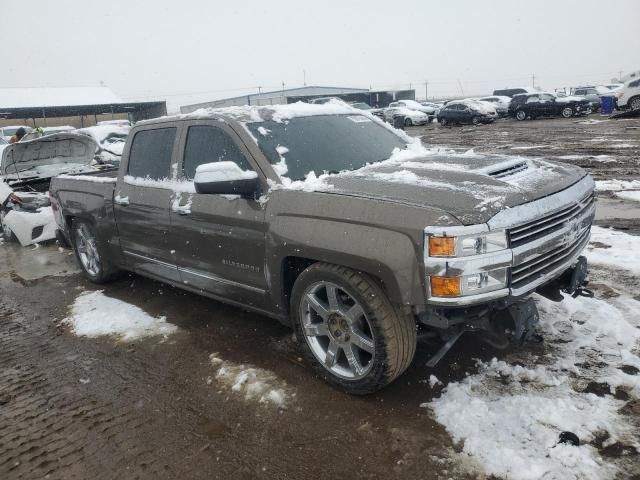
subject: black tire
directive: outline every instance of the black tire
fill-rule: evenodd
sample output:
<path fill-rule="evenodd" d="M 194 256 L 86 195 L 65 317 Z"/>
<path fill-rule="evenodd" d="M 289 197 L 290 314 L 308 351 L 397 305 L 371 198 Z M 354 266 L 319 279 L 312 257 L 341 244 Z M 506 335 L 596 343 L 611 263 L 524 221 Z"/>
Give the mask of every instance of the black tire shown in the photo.
<path fill-rule="evenodd" d="M 413 123 L 411 119 L 409 118 L 405 118 L 404 124 L 406 127 L 410 127 L 413 126 Z"/>
<path fill-rule="evenodd" d="M 575 112 L 574 111 L 572 107 L 568 106 L 562 109 L 560 113 L 563 118 L 569 118 L 573 117 Z"/>
<path fill-rule="evenodd" d="M 631 98 L 628 104 L 630 110 L 640 110 L 640 96 L 636 96 Z"/>
<path fill-rule="evenodd" d="M 518 109 L 514 114 L 514 118 L 519 121 L 523 121 L 526 120 L 527 116 L 528 116 L 526 111 L 523 109 Z"/>
<path fill-rule="evenodd" d="M 97 240 L 94 225 L 87 221 L 79 219 L 73 219 L 71 229 L 71 239 L 73 243 L 73 247 L 76 257 L 85 277 L 93 283 L 100 284 L 106 283 L 115 279 L 120 272 L 107 258 L 100 244 Z M 81 258 L 83 254 L 79 251 L 80 245 L 79 236 L 81 229 L 91 244 L 91 248 L 95 250 L 97 257 L 96 270 L 92 271 L 86 266 L 86 262 Z"/>
<path fill-rule="evenodd" d="M 473 116 L 471 120 L 471 123 L 476 126 L 481 124 L 481 120 L 480 117 L 476 116 Z"/>
<path fill-rule="evenodd" d="M 444 117 L 440 117 L 442 118 L 438 119 L 438 123 L 443 126 L 447 126 L 448 124 L 448 120 Z"/>
<path fill-rule="evenodd" d="M 362 395 L 373 393 L 389 384 L 404 372 L 412 362 L 415 353 L 417 340 L 416 325 L 414 318 L 394 307 L 383 290 L 374 279 L 367 275 L 344 267 L 325 263 L 316 263 L 304 270 L 297 279 L 294 285 L 291 297 L 291 316 L 301 351 L 306 360 L 325 381 L 351 394 Z M 316 356 L 310 347 L 309 338 L 303 330 L 303 316 L 306 312 L 304 299 L 310 288 L 323 282 L 331 283 L 354 299 L 361 307 L 371 331 L 373 342 L 373 354 L 370 358 L 366 375 L 358 379 L 346 379 L 330 371 Z M 338 351 L 336 358 L 345 352 Z"/>

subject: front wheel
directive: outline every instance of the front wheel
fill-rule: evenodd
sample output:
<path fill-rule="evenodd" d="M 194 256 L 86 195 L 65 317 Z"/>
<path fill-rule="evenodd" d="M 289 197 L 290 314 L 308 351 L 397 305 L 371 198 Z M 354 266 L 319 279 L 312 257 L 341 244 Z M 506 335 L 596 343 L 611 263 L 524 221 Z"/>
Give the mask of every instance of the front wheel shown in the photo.
<path fill-rule="evenodd" d="M 411 119 L 410 118 L 406 118 L 404 122 L 404 125 L 407 127 L 409 127 L 413 126 L 413 123 Z"/>
<path fill-rule="evenodd" d="M 119 271 L 111 265 L 98 243 L 95 231 L 95 227 L 87 221 L 75 219 L 72 223 L 72 236 L 74 251 L 85 276 L 92 282 L 100 284 L 105 283 L 113 279 Z"/>
<path fill-rule="evenodd" d="M 569 118 L 573 116 L 574 114 L 573 108 L 571 107 L 564 107 L 561 112 L 561 116 L 564 118 Z"/>
<path fill-rule="evenodd" d="M 471 122 L 472 124 L 477 126 L 478 125 L 482 122 L 481 121 L 480 117 L 476 116 L 474 116 L 473 118 L 472 116 Z"/>
<path fill-rule="evenodd" d="M 632 98 L 630 102 L 629 103 L 631 110 L 640 110 L 640 96 L 638 96 L 633 98 Z"/>
<path fill-rule="evenodd" d="M 411 316 L 394 307 L 378 284 L 369 276 L 344 267 L 317 262 L 301 273 L 295 283 L 291 298 L 291 308 L 292 318 L 302 353 L 308 362 L 324 380 L 352 394 L 368 394 L 377 391 L 390 383 L 406 370 L 413 359 L 416 347 L 416 323 Z"/>
<path fill-rule="evenodd" d="M 448 120 L 446 118 L 442 117 L 443 118 L 438 119 L 438 123 L 443 126 L 446 126 L 448 124 Z"/>
<path fill-rule="evenodd" d="M 515 118 L 519 121 L 523 121 L 527 118 L 527 114 L 525 110 L 519 109 L 521 110 L 516 111 L 515 116 Z"/>

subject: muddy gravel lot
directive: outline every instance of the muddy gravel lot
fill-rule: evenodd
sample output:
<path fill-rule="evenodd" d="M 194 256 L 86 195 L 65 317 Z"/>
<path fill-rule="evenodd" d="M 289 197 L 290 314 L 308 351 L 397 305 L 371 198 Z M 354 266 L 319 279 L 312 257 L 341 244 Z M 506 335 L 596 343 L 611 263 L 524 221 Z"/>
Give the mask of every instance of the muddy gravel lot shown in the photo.
<path fill-rule="evenodd" d="M 80 275 L 72 253 L 53 244 L 24 248 L 6 242 L 0 245 L 0 479 L 100 479 L 401 478 L 406 479 L 493 478 L 640 478 L 640 356 L 636 335 L 640 338 L 640 272 L 639 261 L 640 203 L 620 199 L 612 189 L 599 192 L 599 220 L 599 228 L 590 248 L 595 299 L 579 298 L 556 304 L 538 298 L 542 318 L 539 335 L 520 348 L 498 352 L 468 333 L 433 370 L 425 366 L 434 346 L 420 343 L 414 364 L 399 380 L 380 393 L 365 398 L 343 394 L 317 379 L 298 354 L 292 332 L 272 320 L 133 275 L 97 289 Z M 443 128 L 435 125 L 408 130 L 428 144 L 448 148 L 557 159 L 584 166 L 599 180 L 640 180 L 640 120 L 606 121 L 595 115 L 579 120 L 500 121 L 488 126 Z M 148 331 L 84 336 L 79 324 L 68 320 L 85 318 L 98 310 L 107 322 L 137 317 Z M 573 431 L 581 440 L 580 447 L 555 443 L 562 430 Z"/>

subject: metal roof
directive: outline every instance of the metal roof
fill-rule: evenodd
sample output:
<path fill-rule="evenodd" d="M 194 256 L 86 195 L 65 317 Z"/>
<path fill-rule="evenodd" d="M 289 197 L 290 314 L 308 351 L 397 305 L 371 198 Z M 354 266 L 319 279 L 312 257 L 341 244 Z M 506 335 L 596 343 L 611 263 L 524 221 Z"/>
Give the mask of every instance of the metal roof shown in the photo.
<path fill-rule="evenodd" d="M 62 107 L 92 105 L 119 104 L 124 101 L 120 98 L 107 87 L 9 87 L 7 88 L 0 88 L 0 109 L 54 107 Z"/>

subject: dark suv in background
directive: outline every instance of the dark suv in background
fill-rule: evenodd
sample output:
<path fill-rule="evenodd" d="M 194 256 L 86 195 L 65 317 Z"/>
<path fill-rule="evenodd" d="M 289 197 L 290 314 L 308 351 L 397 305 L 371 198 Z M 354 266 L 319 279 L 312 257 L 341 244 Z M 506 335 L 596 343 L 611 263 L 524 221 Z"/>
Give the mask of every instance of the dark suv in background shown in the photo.
<path fill-rule="evenodd" d="M 577 99 L 574 97 L 558 97 L 554 94 L 546 92 L 539 92 L 514 95 L 509 106 L 509 114 L 518 120 L 533 119 L 544 116 L 561 116 L 565 118 L 569 118 L 576 115 L 585 115 L 590 114 L 592 110 L 590 102 L 585 99 Z"/>

